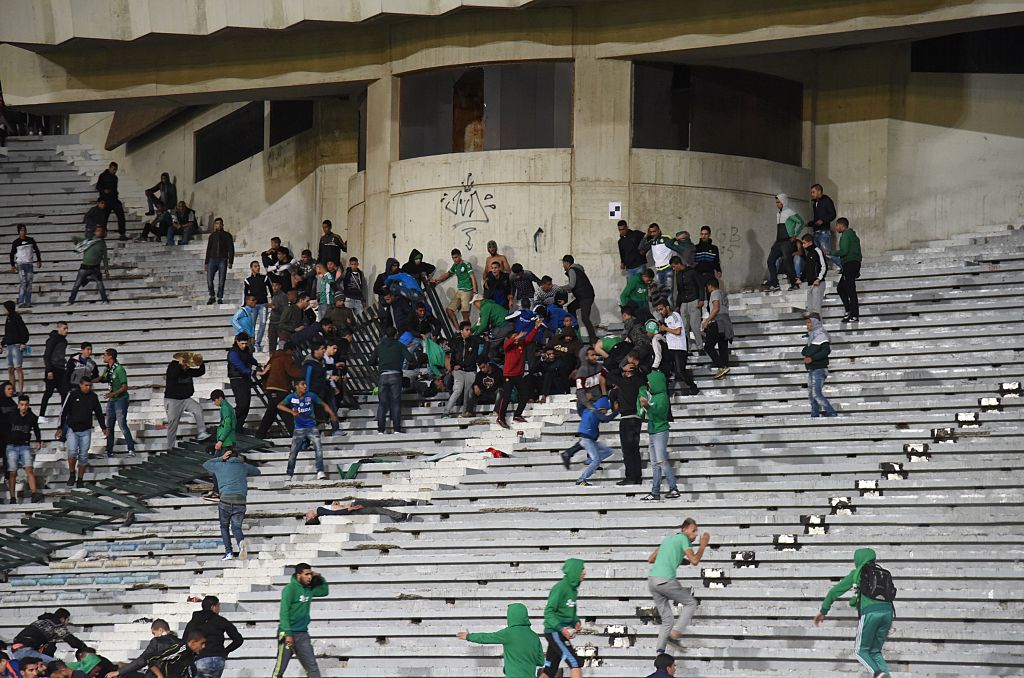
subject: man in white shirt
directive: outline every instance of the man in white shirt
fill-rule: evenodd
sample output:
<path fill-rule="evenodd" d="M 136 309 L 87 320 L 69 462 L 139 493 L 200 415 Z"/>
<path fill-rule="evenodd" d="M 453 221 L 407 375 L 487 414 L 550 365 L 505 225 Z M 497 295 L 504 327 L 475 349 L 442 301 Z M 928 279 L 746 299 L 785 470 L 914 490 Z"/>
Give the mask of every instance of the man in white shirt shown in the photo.
<path fill-rule="evenodd" d="M 689 391 L 689 395 L 697 395 L 699 390 L 687 368 L 687 339 L 682 318 L 679 313 L 672 310 L 667 300 L 662 299 L 656 303 L 655 308 L 662 318 L 659 331 L 664 334 L 665 347 L 659 368 L 666 374 L 666 382 L 673 372 L 676 380 L 684 383 Z"/>

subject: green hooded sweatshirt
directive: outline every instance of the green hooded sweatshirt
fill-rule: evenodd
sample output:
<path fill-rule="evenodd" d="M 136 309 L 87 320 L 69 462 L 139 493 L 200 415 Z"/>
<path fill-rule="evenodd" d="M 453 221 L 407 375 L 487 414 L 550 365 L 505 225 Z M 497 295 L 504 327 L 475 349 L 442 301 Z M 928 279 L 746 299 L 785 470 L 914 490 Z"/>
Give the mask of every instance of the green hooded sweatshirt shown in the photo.
<path fill-rule="evenodd" d="M 544 611 L 544 627 L 545 633 L 559 632 L 566 627 L 574 627 L 579 620 L 577 613 L 577 591 L 585 564 L 583 560 L 569 557 L 565 562 L 562 568 L 564 575 L 563 579 L 552 588 Z"/>
<path fill-rule="evenodd" d="M 536 633 L 532 631 L 526 606 L 520 603 L 512 603 L 507 606 L 507 628 L 493 633 L 470 633 L 467 637 L 468 641 L 481 644 L 503 644 L 504 664 L 504 674 L 506 678 L 535 678 L 537 667 L 544 664 L 545 656 L 539 639 Z"/>
<path fill-rule="evenodd" d="M 835 601 L 852 588 L 859 585 L 861 571 L 864 566 L 876 560 L 876 552 L 870 548 L 858 548 L 854 554 L 855 568 L 830 590 L 822 603 L 820 610 L 822 614 L 827 614 Z M 849 605 L 853 607 L 858 607 L 862 612 L 880 606 L 892 607 L 888 601 L 872 599 L 866 596 L 861 597 L 858 591 L 852 596 Z"/>
<path fill-rule="evenodd" d="M 472 329 L 473 334 L 480 334 L 490 329 L 501 326 L 507 322 L 506 317 L 509 311 L 491 299 L 484 299 L 481 303 L 479 310 L 479 319 Z"/>
<path fill-rule="evenodd" d="M 296 575 L 293 575 L 290 582 L 283 589 L 280 607 L 279 630 L 287 635 L 297 632 L 307 632 L 310 621 L 310 610 L 312 599 L 316 597 L 324 597 L 328 595 L 329 589 L 327 581 L 319 576 L 314 577 L 309 587 L 302 585 L 297 579 Z"/>
<path fill-rule="evenodd" d="M 647 385 L 641 387 L 637 401 L 637 412 L 648 421 L 648 434 L 669 431 L 668 417 L 669 413 L 669 399 L 667 393 L 667 385 L 664 373 L 656 370 L 647 376 Z M 648 399 L 648 404 L 645 409 L 640 402 L 641 399 Z"/>
<path fill-rule="evenodd" d="M 222 442 L 222 450 L 227 450 L 232 449 L 236 441 L 236 417 L 235 410 L 225 397 L 219 406 L 220 418 L 219 424 L 216 433 L 216 440 Z"/>
<path fill-rule="evenodd" d="M 81 671 L 87 675 L 100 663 L 101 659 L 97 654 L 88 654 L 80 662 L 67 662 L 66 665 L 71 669 Z"/>
<path fill-rule="evenodd" d="M 620 306 L 627 306 L 631 301 L 637 309 L 647 309 L 649 288 L 647 284 L 641 279 L 641 275 L 637 274 L 632 276 L 628 279 L 627 283 L 620 295 Z"/>

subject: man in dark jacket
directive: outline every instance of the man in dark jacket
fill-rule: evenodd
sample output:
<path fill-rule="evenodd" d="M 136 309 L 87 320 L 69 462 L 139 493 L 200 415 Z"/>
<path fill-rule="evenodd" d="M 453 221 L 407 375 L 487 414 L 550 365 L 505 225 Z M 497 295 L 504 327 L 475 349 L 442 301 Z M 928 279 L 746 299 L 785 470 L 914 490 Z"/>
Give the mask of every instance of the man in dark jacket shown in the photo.
<path fill-rule="evenodd" d="M 157 202 L 161 202 L 165 205 L 176 205 L 178 201 L 177 196 L 176 187 L 171 181 L 169 174 L 165 172 L 160 174 L 160 181 L 153 186 L 145 190 L 148 210 L 145 215 L 150 216 L 154 215 L 154 209 Z M 159 199 L 155 196 L 159 193 Z"/>
<path fill-rule="evenodd" d="M 825 290 L 825 280 L 827 273 L 826 253 L 818 245 L 816 235 L 806 234 L 802 238 L 802 248 L 805 261 L 802 279 L 807 283 L 806 312 L 821 313 Z"/>
<path fill-rule="evenodd" d="M 15 301 L 8 300 L 3 303 L 4 312 L 7 316 L 2 341 L 0 341 L 0 350 L 6 350 L 9 380 L 14 385 L 17 393 L 24 393 L 24 377 L 23 366 L 24 352 L 30 338 L 29 331 L 21 315 L 17 312 Z"/>
<path fill-rule="evenodd" d="M 86 213 L 83 218 L 84 232 L 85 239 L 92 239 L 97 227 L 106 225 L 107 219 L 107 213 L 106 209 L 107 201 L 102 195 L 97 200 L 97 202 Z"/>
<path fill-rule="evenodd" d="M 172 450 L 176 445 L 176 436 L 182 414 L 185 410 L 191 414 L 199 431 L 197 440 L 206 440 L 211 434 L 206 431 L 206 423 L 201 405 L 192 397 L 195 392 L 193 379 L 204 375 L 206 371 L 202 357 L 184 352 L 173 354 L 173 359 L 167 366 L 165 378 L 165 408 L 167 416 L 167 447 Z M 190 359 L 197 363 L 194 367 L 188 363 Z"/>
<path fill-rule="evenodd" d="M 116 162 L 111 162 L 106 170 L 99 175 L 96 185 L 99 196 L 105 200 L 105 210 L 106 216 L 103 222 L 105 226 L 112 211 L 116 214 L 118 222 L 119 239 L 123 241 L 127 240 L 124 209 L 118 195 L 118 180 L 117 176 L 118 166 Z"/>
<path fill-rule="evenodd" d="M 204 264 L 204 270 L 207 274 L 208 292 L 209 296 L 207 304 L 213 304 L 215 297 L 218 304 L 223 303 L 224 289 L 227 271 L 232 268 L 235 251 L 232 235 L 224 230 L 224 224 L 222 218 L 216 217 L 213 222 L 213 230 L 209 235 Z M 217 278 L 217 287 L 215 296 L 214 281 L 215 274 Z"/>
<path fill-rule="evenodd" d="M 713 244 L 711 236 L 711 228 L 705 225 L 701 227 L 699 241 L 696 245 L 694 251 L 696 271 L 704 281 L 702 285 L 706 284 L 706 280 L 713 277 L 721 279 L 721 262 L 719 248 Z"/>
<path fill-rule="evenodd" d="M 65 368 L 66 364 L 67 336 L 69 329 L 66 321 L 58 321 L 56 328 L 52 330 L 46 341 L 43 358 L 45 374 L 44 379 L 45 387 L 40 406 L 39 417 L 43 420 L 49 399 L 55 390 L 59 393 L 62 404 L 68 392 L 67 379 Z"/>
<path fill-rule="evenodd" d="M 68 627 L 71 614 L 66 608 L 59 608 L 55 612 L 42 614 L 34 621 L 19 632 L 12 641 L 11 648 L 14 654 L 14 658 L 19 660 L 25 657 L 36 657 L 48 662 L 54 661 L 54 657 L 58 643 L 62 642 L 66 643 L 76 650 L 84 648 L 86 644 L 71 633 Z"/>
<path fill-rule="evenodd" d="M 150 661 L 150 669 L 157 678 L 195 678 L 195 662 L 205 646 L 205 638 L 201 631 L 194 630 L 184 635 L 184 640 Z"/>
<path fill-rule="evenodd" d="M 831 249 L 831 225 L 837 215 L 833 200 L 823 192 L 822 184 L 814 183 L 810 189 L 811 204 L 813 215 L 809 223 L 813 230 L 813 236 L 815 244 L 827 257 Z"/>
<path fill-rule="evenodd" d="M 379 310 L 379 314 L 382 323 L 393 327 L 397 330 L 405 331 L 411 323 L 414 313 L 411 305 L 409 301 L 403 297 L 394 295 L 389 289 L 382 295 Z M 400 336 L 401 332 L 397 332 L 396 336 Z"/>
<path fill-rule="evenodd" d="M 232 623 L 220 615 L 220 605 L 217 596 L 207 595 L 202 601 L 200 610 L 194 612 L 192 618 L 186 626 L 184 634 L 187 638 L 191 631 L 200 631 L 207 641 L 204 648 L 199 654 L 199 658 L 196 662 L 196 678 L 220 678 L 225 666 L 226 659 L 231 652 L 242 646 L 244 639 Z M 224 641 L 225 634 L 231 640 L 230 644 L 225 648 Z"/>
<path fill-rule="evenodd" d="M 473 386 L 475 380 L 481 345 L 481 338 L 472 334 L 471 325 L 468 321 L 463 321 L 459 327 L 459 334 L 450 341 L 450 348 L 449 365 L 453 380 L 450 396 L 446 406 L 446 413 L 450 416 L 454 416 L 458 410 L 461 400 L 461 406 L 464 416 L 472 416 L 474 407 Z"/>
<path fill-rule="evenodd" d="M 66 441 L 69 471 L 68 486 L 74 484 L 80 488 L 84 487 L 84 476 L 88 460 L 88 453 L 91 446 L 93 427 L 92 419 L 94 415 L 105 438 L 108 434 L 103 412 L 98 397 L 92 390 L 92 382 L 83 376 L 78 389 L 70 391 L 62 409 L 60 424 L 55 436 Z"/>
<path fill-rule="evenodd" d="M 694 266 L 686 264 L 680 256 L 676 255 L 671 258 L 670 263 L 673 270 L 673 275 L 675 294 L 673 308 L 678 311 L 683 322 L 684 333 L 690 333 L 693 337 L 693 344 L 687 344 L 697 347 L 703 346 L 703 338 L 701 330 L 702 310 L 705 293 L 705 285 L 704 278 L 699 274 Z"/>
<path fill-rule="evenodd" d="M 151 625 L 152 638 L 146 647 L 136 659 L 122 666 L 118 670 L 107 673 L 103 678 L 119 678 L 125 676 L 136 676 L 139 671 L 146 670 L 145 678 L 151 678 L 155 675 L 148 668 L 154 659 L 172 648 L 180 645 L 180 639 L 171 631 L 168 623 L 162 619 L 155 619 Z"/>
<path fill-rule="evenodd" d="M 633 363 L 626 361 L 620 370 L 609 372 L 608 381 L 612 385 L 608 395 L 616 406 L 619 414 L 619 433 L 624 465 L 624 478 L 616 483 L 620 486 L 642 484 L 642 464 L 640 452 L 641 431 L 643 422 L 637 411 L 637 400 L 641 388 L 646 382 L 646 378 Z"/>
<path fill-rule="evenodd" d="M 590 344 L 595 343 L 597 335 L 591 320 L 591 314 L 595 297 L 595 290 L 581 264 L 576 264 L 572 255 L 567 254 L 562 258 L 563 266 L 568 282 L 563 288 L 566 292 L 571 292 L 575 298 L 567 307 L 567 311 L 575 316 L 579 310 L 579 321 L 587 328 L 587 339 Z"/>
<path fill-rule="evenodd" d="M 647 268 L 647 259 L 644 253 L 640 252 L 640 245 L 644 238 L 644 232 L 629 228 L 626 220 L 619 220 L 617 226 L 619 237 L 617 241 L 620 259 L 620 270 L 624 271 L 627 279 L 640 274 Z"/>
<path fill-rule="evenodd" d="M 379 366 L 379 380 L 378 389 L 379 399 L 377 411 L 377 426 L 379 435 L 386 432 L 386 419 L 390 415 L 394 433 L 403 433 L 400 408 L 401 404 L 402 372 L 404 363 L 415 364 L 415 357 L 396 339 L 397 331 L 393 325 L 386 325 L 383 338 L 369 357 L 368 364 Z"/>
<path fill-rule="evenodd" d="M 341 252 L 347 252 L 347 242 L 339 236 L 333 233 L 331 220 L 325 219 L 322 223 L 323 236 L 319 239 L 317 262 L 326 265 L 328 261 L 333 261 L 339 269 L 341 267 Z"/>
<path fill-rule="evenodd" d="M 250 407 L 253 381 L 258 374 L 259 365 L 253 355 L 250 345 L 251 338 L 243 331 L 235 337 L 234 344 L 228 352 L 228 371 L 229 383 L 235 400 L 236 420 L 236 433 L 240 435 L 244 433 L 244 426 Z"/>
<path fill-rule="evenodd" d="M 656 671 L 646 678 L 673 678 L 676 674 L 676 663 L 674 657 L 664 652 L 657 655 L 654 664 Z"/>

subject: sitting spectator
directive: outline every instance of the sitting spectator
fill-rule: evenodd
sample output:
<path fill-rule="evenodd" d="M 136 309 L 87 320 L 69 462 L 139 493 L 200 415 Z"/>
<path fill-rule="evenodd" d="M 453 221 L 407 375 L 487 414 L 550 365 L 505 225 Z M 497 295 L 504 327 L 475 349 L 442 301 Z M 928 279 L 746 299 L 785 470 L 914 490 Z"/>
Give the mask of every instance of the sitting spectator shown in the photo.
<path fill-rule="evenodd" d="M 145 215 L 150 216 L 154 215 L 154 208 L 160 203 L 167 205 L 173 205 L 178 203 L 176 188 L 172 182 L 168 172 L 161 173 L 159 182 L 153 186 L 145 190 L 147 201 L 148 210 Z"/>
<path fill-rule="evenodd" d="M 474 380 L 473 389 L 475 403 L 490 405 L 496 405 L 499 393 L 504 384 L 503 376 L 500 369 L 490 362 L 481 362 Z"/>
<path fill-rule="evenodd" d="M 26 657 L 33 657 L 48 662 L 52 662 L 56 653 L 57 644 L 63 642 L 78 650 L 86 647 L 85 643 L 73 635 L 68 627 L 71 616 L 70 612 L 64 608 L 60 608 L 51 613 L 44 613 L 18 633 L 13 640 L 12 647 L 14 654 L 14 658 L 20 660 Z"/>
<path fill-rule="evenodd" d="M 288 260 L 291 261 L 292 257 L 288 248 L 283 246 L 280 237 L 275 236 L 270 239 L 270 247 L 260 253 L 261 262 L 266 270 L 278 263 L 278 251 L 283 250 Z"/>
<path fill-rule="evenodd" d="M 795 268 L 794 255 L 796 251 L 796 241 L 805 224 L 801 216 L 790 207 L 787 194 L 781 193 L 776 196 L 777 217 L 776 238 L 769 253 L 767 262 L 768 277 L 761 286 L 771 291 L 779 291 L 778 272 L 779 266 L 785 272 L 790 283 L 790 290 L 798 289 L 798 274 Z"/>
<path fill-rule="evenodd" d="M 393 507 L 417 506 L 417 501 L 393 500 L 371 500 L 352 498 L 347 501 L 335 500 L 307 512 L 304 517 L 307 525 L 319 525 L 322 516 L 379 515 L 387 517 L 396 522 L 403 522 L 410 519 L 409 514 L 392 510 Z"/>
<path fill-rule="evenodd" d="M 20 661 L 8 656 L 4 653 L 0 653 L 0 678 L 45 678 L 48 665 L 41 659 L 34 657 L 27 657 Z"/>
<path fill-rule="evenodd" d="M 179 201 L 175 210 L 172 215 L 172 222 L 170 227 L 167 232 L 166 246 L 174 245 L 174 239 L 179 238 L 180 245 L 186 245 L 198 231 L 197 219 L 193 210 L 187 207 L 185 201 Z"/>
<path fill-rule="evenodd" d="M 154 241 L 158 242 L 162 240 L 166 240 L 168 233 L 173 226 L 173 218 L 171 213 L 163 202 L 159 200 L 154 200 L 154 205 L 156 212 L 155 218 L 149 222 L 144 223 L 143 230 L 137 238 L 137 242 L 149 241 L 151 233 L 154 237 Z"/>

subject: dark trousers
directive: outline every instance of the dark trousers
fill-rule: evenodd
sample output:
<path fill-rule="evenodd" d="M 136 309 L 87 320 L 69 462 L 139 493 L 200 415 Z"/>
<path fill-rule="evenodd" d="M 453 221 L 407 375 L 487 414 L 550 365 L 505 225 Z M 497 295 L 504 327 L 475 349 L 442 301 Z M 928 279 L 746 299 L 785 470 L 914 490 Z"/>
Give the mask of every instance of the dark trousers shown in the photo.
<path fill-rule="evenodd" d="M 499 399 L 498 408 L 498 418 L 505 419 L 510 402 L 513 389 L 517 391 L 517 404 L 514 412 L 514 416 L 521 416 L 525 408 L 530 395 L 530 391 L 527 379 L 522 375 L 507 377 Z"/>
<path fill-rule="evenodd" d="M 861 266 L 861 261 L 850 261 L 842 265 L 842 270 L 840 279 L 837 285 L 837 290 L 847 314 L 851 316 L 859 316 L 859 300 L 855 281 L 859 278 Z"/>
<path fill-rule="evenodd" d="M 47 376 L 45 379 L 45 387 L 40 406 L 39 417 L 45 416 L 48 401 L 56 389 L 60 396 L 60 402 L 62 405 L 68 392 L 68 385 L 66 382 L 66 372 L 64 368 L 53 368 L 46 371 L 48 375 L 52 373 L 53 377 L 52 379 Z"/>
<path fill-rule="evenodd" d="M 279 338 L 278 335 L 278 323 L 274 322 L 268 322 L 268 331 L 267 336 L 269 351 L 273 352 L 277 350 Z"/>
<path fill-rule="evenodd" d="M 588 343 L 593 344 L 596 340 L 597 336 L 591 318 L 594 298 L 581 298 L 577 297 L 565 308 L 569 313 L 575 315 L 579 312 L 578 316 L 579 322 L 587 329 L 587 337 Z"/>
<path fill-rule="evenodd" d="M 543 375 L 541 395 L 545 397 L 554 394 L 564 394 L 568 392 L 569 388 L 571 368 L 568 364 L 558 364 L 551 369 L 545 371 Z"/>
<path fill-rule="evenodd" d="M 619 426 L 619 434 L 623 457 L 625 479 L 639 483 L 642 479 L 642 464 L 640 450 L 641 432 L 643 421 L 637 417 L 625 417 L 620 419 Z"/>
<path fill-rule="evenodd" d="M 777 240 L 773 245 L 768 256 L 767 264 L 768 270 L 768 281 L 770 285 L 774 286 L 778 285 L 778 275 L 776 267 L 776 263 L 781 257 L 782 263 L 782 269 L 791 284 L 795 284 L 796 280 L 796 276 L 795 267 L 793 259 L 795 248 L 791 241 L 787 240 Z"/>
<path fill-rule="evenodd" d="M 708 325 L 705 335 L 704 351 L 711 360 L 714 366 L 720 368 L 728 367 L 729 361 L 729 339 L 723 334 L 719 330 L 717 322 L 713 322 Z"/>
<path fill-rule="evenodd" d="M 268 402 L 267 408 L 259 426 L 257 436 L 261 438 L 266 437 L 277 416 L 282 418 L 290 435 L 293 432 L 294 428 L 293 416 L 289 413 L 282 412 L 276 408 L 288 393 L 283 391 L 273 390 L 266 390 L 266 394 Z"/>
<path fill-rule="evenodd" d="M 102 301 L 107 302 L 108 299 L 104 285 L 101 271 L 99 266 L 93 267 L 82 266 L 79 270 L 69 298 L 69 303 L 74 303 L 79 289 L 91 281 L 95 281 Z"/>
<path fill-rule="evenodd" d="M 394 432 L 398 433 L 402 432 L 400 412 L 402 387 L 402 375 L 399 371 L 392 373 L 382 373 L 379 378 L 378 391 L 377 426 L 380 433 L 386 430 L 387 417 L 390 416 Z"/>
<path fill-rule="evenodd" d="M 118 231 L 120 236 L 125 236 L 126 232 L 125 215 L 123 205 L 119 199 L 108 197 L 106 201 L 105 216 L 105 223 L 109 221 L 109 217 L 112 212 L 116 215 L 118 223 Z"/>
<path fill-rule="evenodd" d="M 672 384 L 669 380 L 670 375 L 674 373 L 675 379 L 684 383 L 688 388 L 691 395 L 696 395 L 699 391 L 687 366 L 688 355 L 686 350 L 673 350 L 669 349 L 664 352 L 660 368 L 665 375 L 667 384 Z"/>
<path fill-rule="evenodd" d="M 236 420 L 236 433 L 241 434 L 250 409 L 251 401 L 251 386 L 250 381 L 244 378 L 234 377 L 229 380 L 232 393 L 235 400 Z"/>
<path fill-rule="evenodd" d="M 209 261 L 207 265 L 207 279 L 209 298 L 216 296 L 218 303 L 222 302 L 228 265 L 228 260 L 225 258 L 214 258 Z M 214 279 L 216 275 L 217 281 L 216 294 L 215 296 Z"/>

